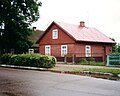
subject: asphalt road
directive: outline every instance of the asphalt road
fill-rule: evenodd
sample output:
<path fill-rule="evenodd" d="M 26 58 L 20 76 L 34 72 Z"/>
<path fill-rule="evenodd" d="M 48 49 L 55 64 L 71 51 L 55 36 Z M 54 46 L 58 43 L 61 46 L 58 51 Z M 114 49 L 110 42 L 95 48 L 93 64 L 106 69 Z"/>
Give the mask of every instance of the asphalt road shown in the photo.
<path fill-rule="evenodd" d="M 15 69 L 5 68 L 1 68 L 0 66 L 0 96 L 120 96 L 120 81 L 115 81 L 100 79 L 90 77 L 74 75 L 66 74 L 55 73 L 44 71 L 25 70 Z"/>

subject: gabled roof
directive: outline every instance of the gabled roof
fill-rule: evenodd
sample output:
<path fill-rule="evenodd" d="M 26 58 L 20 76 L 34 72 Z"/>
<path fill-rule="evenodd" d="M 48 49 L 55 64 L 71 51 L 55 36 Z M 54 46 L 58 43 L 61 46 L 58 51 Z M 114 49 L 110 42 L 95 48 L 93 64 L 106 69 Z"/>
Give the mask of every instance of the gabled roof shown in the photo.
<path fill-rule="evenodd" d="M 56 25 L 69 35 L 71 37 L 75 40 L 77 41 L 88 42 L 93 42 L 108 43 L 116 43 L 114 41 L 109 38 L 105 35 L 95 28 L 87 27 L 81 27 L 80 25 L 66 24 L 68 23 L 57 22 L 53 21 L 50 26 L 46 29 L 45 33 L 48 32 L 46 31 L 50 29 L 48 28 L 52 28 L 51 27 L 54 23 Z"/>
<path fill-rule="evenodd" d="M 39 47 L 39 44 L 36 44 L 37 40 L 43 35 L 44 31 L 40 30 L 34 30 L 33 33 L 29 38 L 33 43 L 32 47 Z"/>

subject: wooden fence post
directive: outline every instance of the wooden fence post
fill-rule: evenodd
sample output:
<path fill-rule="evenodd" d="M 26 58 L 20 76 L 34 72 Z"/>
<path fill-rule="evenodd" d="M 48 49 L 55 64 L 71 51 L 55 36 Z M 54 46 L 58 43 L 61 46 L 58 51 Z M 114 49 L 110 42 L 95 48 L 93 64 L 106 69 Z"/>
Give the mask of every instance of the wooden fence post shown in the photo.
<path fill-rule="evenodd" d="M 64 62 L 67 63 L 67 55 L 64 55 Z"/>
<path fill-rule="evenodd" d="M 72 58 L 72 63 L 75 64 L 75 55 L 73 53 Z"/>

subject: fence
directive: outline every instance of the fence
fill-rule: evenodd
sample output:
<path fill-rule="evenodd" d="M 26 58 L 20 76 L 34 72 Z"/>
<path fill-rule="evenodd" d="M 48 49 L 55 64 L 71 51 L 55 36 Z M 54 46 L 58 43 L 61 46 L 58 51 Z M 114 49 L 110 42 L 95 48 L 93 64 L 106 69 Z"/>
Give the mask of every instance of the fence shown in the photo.
<path fill-rule="evenodd" d="M 120 54 L 114 54 L 110 55 L 107 55 L 107 66 L 116 66 L 120 67 Z"/>
<path fill-rule="evenodd" d="M 96 53 L 92 53 L 90 57 L 86 57 L 85 54 L 86 53 L 69 53 L 63 57 L 57 57 L 56 55 L 57 60 L 60 62 L 72 62 L 73 63 L 78 61 L 82 58 L 96 58 L 94 59 L 98 62 L 102 62 L 103 60 L 103 53 L 98 53 L 100 54 Z"/>

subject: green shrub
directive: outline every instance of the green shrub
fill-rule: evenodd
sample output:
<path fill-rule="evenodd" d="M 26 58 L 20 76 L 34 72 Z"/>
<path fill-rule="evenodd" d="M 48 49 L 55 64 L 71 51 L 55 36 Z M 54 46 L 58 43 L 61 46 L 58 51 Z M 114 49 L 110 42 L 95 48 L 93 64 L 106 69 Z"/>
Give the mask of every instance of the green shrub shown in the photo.
<path fill-rule="evenodd" d="M 92 64 L 95 63 L 95 58 L 89 57 L 91 58 L 87 58 L 87 59 L 89 66 L 92 62 Z"/>
<path fill-rule="evenodd" d="M 42 56 L 42 58 L 41 58 L 39 66 L 42 66 L 44 68 L 50 68 L 55 67 L 56 62 L 56 58 L 52 56 Z"/>
<path fill-rule="evenodd" d="M 0 56 L 0 63 L 3 64 L 8 64 L 9 61 L 12 55 L 13 54 L 4 54 Z"/>
<path fill-rule="evenodd" d="M 79 62 L 78 60 L 77 64 L 86 65 L 99 66 L 104 66 L 106 65 L 102 62 L 95 62 L 95 58 L 90 58 L 92 57 L 88 58 L 83 58 L 79 59 Z"/>
<path fill-rule="evenodd" d="M 88 64 L 87 60 L 85 59 L 87 58 L 83 58 L 79 59 L 80 60 L 76 63 L 79 64 Z"/>
<path fill-rule="evenodd" d="M 20 55 L 12 55 L 8 63 L 13 65 L 22 66 L 22 61 L 24 61 L 24 59 L 20 57 L 22 56 Z"/>
<path fill-rule="evenodd" d="M 19 66 L 25 66 L 36 67 L 47 68 L 51 68 L 55 66 L 56 62 L 56 58 L 52 56 L 48 56 L 37 54 L 19 54 L 17 55 L 12 55 L 9 61 L 9 64 Z"/>

